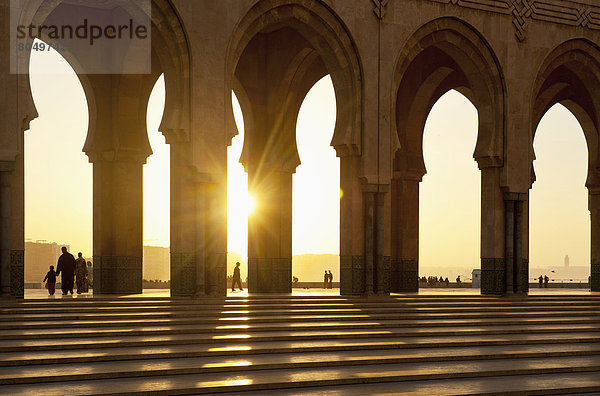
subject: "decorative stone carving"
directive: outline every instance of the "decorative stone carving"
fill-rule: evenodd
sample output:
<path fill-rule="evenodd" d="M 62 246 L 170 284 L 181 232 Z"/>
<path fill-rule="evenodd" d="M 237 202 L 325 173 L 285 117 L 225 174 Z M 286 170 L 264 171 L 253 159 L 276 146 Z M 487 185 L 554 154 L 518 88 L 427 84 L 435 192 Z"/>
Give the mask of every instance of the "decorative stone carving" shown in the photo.
<path fill-rule="evenodd" d="M 451 4 L 458 6 L 513 16 L 513 24 L 515 28 L 515 34 L 517 41 L 522 42 L 526 40 L 526 27 L 528 20 L 538 20 L 546 22 L 577 26 L 596 30 L 600 29 L 600 5 L 589 5 L 567 0 L 430 0 L 438 3 Z"/>
<path fill-rule="evenodd" d="M 390 292 L 418 292 L 418 260 L 391 260 L 390 283 Z"/>
<path fill-rule="evenodd" d="M 506 287 L 506 281 L 505 258 L 481 258 L 481 294 L 501 294 L 505 293 Z"/>
<path fill-rule="evenodd" d="M 340 255 L 340 294 L 345 295 L 355 295 L 364 293 L 365 289 L 365 277 L 364 256 L 358 256 Z"/>
<path fill-rule="evenodd" d="M 195 292 L 196 268 L 195 257 L 195 253 L 181 253 L 171 252 L 171 260 L 170 264 L 171 272 L 171 296 L 192 296 Z"/>
<path fill-rule="evenodd" d="M 109 294 L 142 293 L 142 257 L 117 256 L 94 256 L 94 293 Z"/>
<path fill-rule="evenodd" d="M 266 258 L 262 259 L 248 258 L 248 287 L 251 292 L 268 293 L 291 293 L 291 271 L 292 263 L 291 258 Z"/>
<path fill-rule="evenodd" d="M 18 297 L 24 297 L 24 250 L 11 250 L 10 255 L 10 290 L 11 296 Z"/>
<path fill-rule="evenodd" d="M 590 283 L 591 291 L 599 292 L 600 290 L 600 262 L 592 262 L 591 267 L 591 276 Z"/>
<path fill-rule="evenodd" d="M 374 9 L 373 11 L 376 16 L 379 20 L 383 19 L 386 13 L 386 8 L 388 4 L 389 0 L 372 0 L 374 4 Z"/>

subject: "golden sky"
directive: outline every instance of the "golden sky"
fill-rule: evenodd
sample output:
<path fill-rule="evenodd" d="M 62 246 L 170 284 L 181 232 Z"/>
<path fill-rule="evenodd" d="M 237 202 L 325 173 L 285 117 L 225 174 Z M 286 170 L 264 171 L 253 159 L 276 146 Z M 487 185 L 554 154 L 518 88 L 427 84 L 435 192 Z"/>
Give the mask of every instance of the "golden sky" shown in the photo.
<path fill-rule="evenodd" d="M 25 135 L 26 170 L 26 238 L 70 244 L 73 251 L 81 251 L 88 257 L 92 251 L 92 166 L 81 151 L 87 130 L 87 108 L 83 90 L 75 74 L 63 58 L 53 51 L 33 54 L 31 65 L 32 91 L 39 115 Z M 477 111 L 465 97 L 451 90 L 434 106 L 427 122 L 424 138 L 424 153 L 428 173 L 421 184 L 420 219 L 420 268 L 451 267 L 479 268 L 480 173 L 472 157 L 477 131 Z M 589 266 L 589 216 L 585 186 L 587 153 L 583 132 L 573 115 L 558 104 L 546 114 L 539 127 L 535 141 L 537 182 L 531 192 L 530 235 L 530 266 L 535 267 L 562 265 L 565 254 L 570 256 L 572 266 Z M 302 163 L 294 176 L 293 211 L 293 253 L 339 253 L 339 161 L 330 145 L 335 119 L 335 97 L 330 78 L 325 76 L 309 93 L 300 112 L 297 128 L 297 142 Z M 160 78 L 149 101 L 148 114 L 149 138 L 154 152 L 144 167 L 144 244 L 157 246 L 169 246 L 169 149 L 158 129 L 164 105 L 164 80 Z M 228 150 L 228 250 L 247 256 L 247 177 L 238 161 L 243 139 L 243 127 Z M 243 126 L 241 112 L 234 98 L 235 115 L 239 126 Z"/>

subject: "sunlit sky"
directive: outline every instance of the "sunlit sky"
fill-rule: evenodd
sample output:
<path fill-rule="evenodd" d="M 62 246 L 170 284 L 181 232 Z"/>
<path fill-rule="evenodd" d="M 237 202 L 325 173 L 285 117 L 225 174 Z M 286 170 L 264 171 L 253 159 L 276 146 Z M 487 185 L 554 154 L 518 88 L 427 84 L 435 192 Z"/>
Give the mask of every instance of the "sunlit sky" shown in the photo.
<path fill-rule="evenodd" d="M 31 62 L 31 81 L 33 96 L 39 115 L 25 135 L 26 211 L 26 239 L 64 243 L 87 256 L 92 254 L 92 167 L 82 149 L 87 131 L 88 117 L 84 92 L 76 76 L 66 61 L 55 50 L 33 54 Z M 420 265 L 422 270 L 447 267 L 479 268 L 480 173 L 473 159 L 477 128 L 477 111 L 467 99 L 455 91 L 450 91 L 439 100 L 430 113 L 424 133 L 424 155 L 428 172 L 421 183 L 420 204 Z M 534 164 L 537 175 L 530 201 L 530 266 L 535 267 L 561 265 L 566 254 L 570 256 L 571 266 L 589 266 L 589 214 L 587 207 L 587 191 L 584 185 L 587 171 L 587 150 L 583 133 L 574 115 L 558 104 L 548 112 L 539 126 L 534 144 L 537 158 Z M 297 128 L 297 142 L 302 163 L 293 178 L 293 254 L 314 253 L 339 253 L 339 160 L 330 146 L 335 120 L 335 97 L 330 78 L 325 76 L 309 93 L 300 112 Z M 158 130 L 164 105 L 164 80 L 160 77 L 148 104 L 148 131 L 153 153 L 144 167 L 144 244 L 156 246 L 169 246 L 169 147 Z M 234 97 L 235 115 L 240 131 L 228 151 L 228 251 L 247 255 L 247 177 L 238 161 L 243 141 L 242 114 Z"/>

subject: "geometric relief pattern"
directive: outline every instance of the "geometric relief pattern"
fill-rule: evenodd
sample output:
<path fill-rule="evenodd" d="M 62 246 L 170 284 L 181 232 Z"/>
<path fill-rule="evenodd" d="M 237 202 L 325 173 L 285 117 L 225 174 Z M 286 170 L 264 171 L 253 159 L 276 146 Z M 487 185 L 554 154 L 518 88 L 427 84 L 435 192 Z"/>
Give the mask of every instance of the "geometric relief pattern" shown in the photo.
<path fill-rule="evenodd" d="M 593 262 L 591 266 L 591 276 L 590 283 L 591 291 L 600 292 L 600 263 L 595 263 Z"/>
<path fill-rule="evenodd" d="M 291 292 L 292 264 L 291 258 L 264 258 L 258 259 L 248 259 L 248 287 L 252 292 L 269 293 L 287 293 Z"/>
<path fill-rule="evenodd" d="M 520 42 L 526 40 L 526 26 L 528 20 L 537 20 L 547 22 L 587 28 L 596 30 L 600 29 L 600 3 L 596 5 L 582 4 L 574 1 L 566 0 L 430 0 L 438 3 L 449 4 L 467 8 L 507 15 L 512 16 L 516 39 Z"/>
<path fill-rule="evenodd" d="M 502 294 L 506 292 L 506 281 L 505 258 L 481 258 L 481 294 Z"/>
<path fill-rule="evenodd" d="M 24 250 L 10 250 L 10 292 L 11 296 L 16 297 L 24 297 Z"/>
<path fill-rule="evenodd" d="M 345 295 L 354 295 L 363 294 L 365 291 L 365 277 L 364 256 L 358 256 L 340 255 L 340 294 Z"/>
<path fill-rule="evenodd" d="M 391 280 L 391 256 L 384 256 L 380 258 L 381 266 L 379 269 L 378 267 L 376 272 L 377 278 L 376 286 L 378 294 L 389 294 L 390 290 Z"/>
<path fill-rule="evenodd" d="M 418 260 L 392 260 L 391 265 L 391 279 L 390 292 L 418 292 Z"/>
<path fill-rule="evenodd" d="M 521 276 L 521 280 L 523 287 L 522 293 L 523 292 L 528 292 L 529 290 L 529 263 L 528 259 L 522 259 L 522 268 L 520 276 Z"/>
<path fill-rule="evenodd" d="M 142 293 L 142 260 L 140 257 L 124 256 L 94 256 L 93 261 L 94 279 L 95 293 L 107 294 Z"/>
<path fill-rule="evenodd" d="M 170 264 L 170 287 L 172 296 L 192 296 L 195 292 L 196 271 L 195 254 L 191 253 L 179 253 L 171 252 L 170 259 L 171 257 Z"/>

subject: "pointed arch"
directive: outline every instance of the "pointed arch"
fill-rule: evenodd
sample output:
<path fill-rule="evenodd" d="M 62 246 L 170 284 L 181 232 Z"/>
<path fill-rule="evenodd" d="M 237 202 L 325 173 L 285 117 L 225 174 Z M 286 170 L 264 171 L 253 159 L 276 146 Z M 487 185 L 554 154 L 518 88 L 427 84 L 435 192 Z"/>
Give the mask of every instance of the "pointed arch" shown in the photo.
<path fill-rule="evenodd" d="M 232 114 L 231 98 L 229 93 L 234 86 L 234 76 L 237 65 L 244 51 L 252 39 L 259 33 L 283 27 L 288 27 L 296 31 L 312 45 L 325 65 L 325 74 L 330 73 L 333 82 L 337 101 L 336 125 L 332 143 L 339 155 L 360 155 L 363 117 L 362 112 L 363 89 L 362 84 L 362 67 L 355 44 L 344 24 L 331 9 L 319 1 L 305 2 L 294 0 L 276 0 L 274 1 L 261 1 L 251 8 L 239 22 L 230 40 L 226 70 L 227 92 L 226 102 L 228 107 L 228 114 Z M 230 115 L 228 129 L 234 131 L 229 140 L 235 135 L 235 123 Z M 301 97 L 306 95 L 312 84 Z"/>
<path fill-rule="evenodd" d="M 531 149 L 533 153 L 532 159 L 536 159 L 533 145 L 536 129 L 542 118 L 551 107 L 558 103 L 562 104 L 577 118 L 583 129 L 588 148 L 588 175 L 586 183 L 588 187 L 600 188 L 600 174 L 598 170 L 599 149 L 598 140 L 600 113 L 600 98 L 597 94 L 600 90 L 600 48 L 595 44 L 584 39 L 575 39 L 563 43 L 550 52 L 540 67 L 532 91 L 532 129 Z M 532 184 L 535 180 L 535 175 L 532 170 Z"/>
<path fill-rule="evenodd" d="M 452 89 L 456 89 L 468 98 L 477 108 L 479 115 L 479 127 L 477 143 L 474 154 L 481 167 L 502 166 L 504 159 L 503 153 L 505 109 L 505 87 L 503 74 L 498 61 L 491 47 L 475 29 L 466 23 L 455 18 L 445 17 L 430 22 L 422 26 L 412 35 L 398 55 L 392 89 L 396 94 L 393 103 L 393 126 L 397 133 L 400 143 L 400 152 L 404 154 L 404 159 L 396 158 L 395 170 L 408 169 L 424 174 L 425 168 L 422 156 L 422 135 L 427 116 L 432 107 L 443 94 Z"/>

